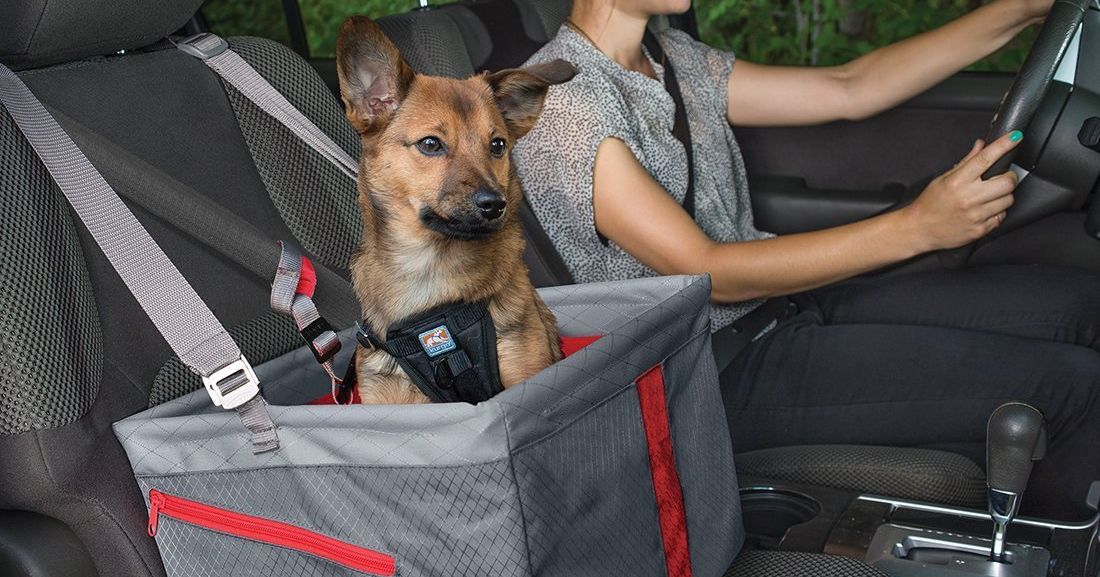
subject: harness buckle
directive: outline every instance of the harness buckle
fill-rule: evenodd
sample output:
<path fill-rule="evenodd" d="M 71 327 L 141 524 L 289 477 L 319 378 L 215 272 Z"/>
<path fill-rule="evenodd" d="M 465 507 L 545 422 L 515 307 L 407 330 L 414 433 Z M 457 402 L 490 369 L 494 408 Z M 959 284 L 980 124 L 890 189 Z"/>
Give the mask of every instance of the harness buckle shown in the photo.
<path fill-rule="evenodd" d="M 364 323 L 359 323 L 356 335 L 357 340 L 361 346 L 373 352 L 382 347 L 377 342 L 368 326 Z"/>
<path fill-rule="evenodd" d="M 242 355 L 238 359 L 215 371 L 210 375 L 202 378 L 205 387 L 214 404 L 224 409 L 235 409 L 249 401 L 259 394 L 259 380 L 247 359 Z"/>
<path fill-rule="evenodd" d="M 176 47 L 185 53 L 202 60 L 206 60 L 222 54 L 229 49 L 229 45 L 226 40 L 216 35 L 208 33 L 201 33 L 175 42 Z"/>

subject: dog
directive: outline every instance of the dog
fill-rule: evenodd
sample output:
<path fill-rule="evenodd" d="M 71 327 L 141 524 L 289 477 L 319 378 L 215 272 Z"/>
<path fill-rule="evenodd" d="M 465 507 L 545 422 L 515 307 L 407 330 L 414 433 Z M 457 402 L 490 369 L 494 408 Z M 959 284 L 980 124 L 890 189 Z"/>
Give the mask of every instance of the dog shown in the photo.
<path fill-rule="evenodd" d="M 391 41 L 371 19 L 351 16 L 342 26 L 337 45 L 337 68 L 346 115 L 363 142 L 357 193 L 364 221 L 362 241 L 351 261 L 352 282 L 370 330 L 383 337 L 395 323 L 449 303 L 486 301 L 495 330 L 500 383 L 506 389 L 536 374 L 561 358 L 555 318 L 535 291 L 522 258 L 525 244 L 518 212 L 522 194 L 510 153 L 513 144 L 533 127 L 541 111 L 549 86 L 569 81 L 578 72 L 570 63 L 559 61 L 459 80 L 415 74 Z M 372 404 L 409 404 L 429 401 L 389 353 L 360 345 L 355 360 L 361 402 Z M 420 335 L 422 343 L 449 335 Z"/>

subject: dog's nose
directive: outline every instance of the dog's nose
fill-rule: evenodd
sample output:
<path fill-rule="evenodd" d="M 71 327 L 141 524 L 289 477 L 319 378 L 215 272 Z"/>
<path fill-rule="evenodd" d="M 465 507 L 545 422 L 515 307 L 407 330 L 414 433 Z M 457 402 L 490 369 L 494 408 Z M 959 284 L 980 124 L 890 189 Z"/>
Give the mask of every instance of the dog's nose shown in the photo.
<path fill-rule="evenodd" d="M 489 220 L 495 220 L 501 217 L 507 204 L 506 200 L 498 193 L 483 188 L 475 192 L 473 196 L 473 201 L 475 205 L 480 211 L 483 217 Z"/>

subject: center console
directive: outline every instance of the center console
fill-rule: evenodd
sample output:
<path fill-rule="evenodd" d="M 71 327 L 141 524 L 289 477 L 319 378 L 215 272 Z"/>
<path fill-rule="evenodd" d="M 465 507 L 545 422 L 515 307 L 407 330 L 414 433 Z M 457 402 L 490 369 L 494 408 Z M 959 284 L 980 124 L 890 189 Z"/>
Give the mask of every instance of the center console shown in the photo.
<path fill-rule="evenodd" d="M 1094 577 L 1098 569 L 1096 553 L 1098 516 L 1076 523 L 1018 517 L 1007 528 L 1003 561 L 991 561 L 993 523 L 988 512 L 863 494 L 814 486 L 744 479 L 741 491 L 748 548 L 819 552 L 859 559 L 894 577 L 955 576 L 1038 577 Z M 1095 509 L 1100 496 L 1100 483 L 1091 493 L 1089 506 Z"/>
<path fill-rule="evenodd" d="M 1100 514 L 1076 524 L 1016 516 L 1034 463 L 1043 457 L 1046 449 L 1046 428 L 1041 413 L 1024 403 L 1009 403 L 997 409 L 989 420 L 987 450 L 988 510 L 981 511 L 795 484 L 743 478 L 741 493 L 748 548 L 813 551 L 859 559 L 893 577 L 1095 577 L 1098 571 L 1096 553 Z M 1095 513 L 1100 507 L 1100 480 L 1087 495 L 1087 505 Z"/>

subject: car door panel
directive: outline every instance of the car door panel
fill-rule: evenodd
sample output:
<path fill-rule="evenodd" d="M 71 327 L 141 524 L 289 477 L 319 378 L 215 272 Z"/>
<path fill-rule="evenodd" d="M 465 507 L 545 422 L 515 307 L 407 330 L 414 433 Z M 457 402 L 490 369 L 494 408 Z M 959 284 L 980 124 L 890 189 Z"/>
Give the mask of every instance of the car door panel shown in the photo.
<path fill-rule="evenodd" d="M 845 121 L 807 127 L 735 128 L 750 176 L 754 207 L 759 227 L 778 234 L 814 230 L 866 218 L 914 197 L 932 178 L 950 168 L 967 153 L 977 138 L 984 138 L 1000 99 L 1011 83 L 1011 75 L 963 73 L 948 80 L 903 105 L 858 123 Z"/>

